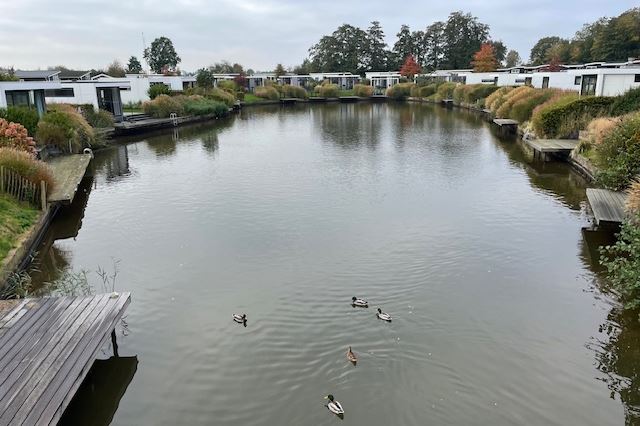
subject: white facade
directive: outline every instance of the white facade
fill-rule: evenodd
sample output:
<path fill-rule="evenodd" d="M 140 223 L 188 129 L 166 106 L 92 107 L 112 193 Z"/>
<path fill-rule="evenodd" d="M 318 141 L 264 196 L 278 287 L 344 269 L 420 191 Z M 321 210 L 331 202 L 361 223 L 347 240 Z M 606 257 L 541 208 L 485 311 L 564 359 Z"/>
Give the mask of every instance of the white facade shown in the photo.
<path fill-rule="evenodd" d="M 370 85 L 376 88 L 386 89 L 394 85 L 399 83 L 401 76 L 398 71 L 391 71 L 389 72 L 366 72 L 365 77 L 370 81 Z"/>
<path fill-rule="evenodd" d="M 322 81 L 327 80 L 333 84 L 337 84 L 341 89 L 345 90 L 352 89 L 354 85 L 360 81 L 360 75 L 355 75 L 349 72 L 334 72 L 332 73 L 310 73 L 309 76 L 317 81 Z"/>
<path fill-rule="evenodd" d="M 254 92 L 255 88 L 264 86 L 269 81 L 276 81 L 277 79 L 275 73 L 257 73 L 246 77 L 247 83 L 247 87 L 250 92 Z"/>
<path fill-rule="evenodd" d="M 6 81 L 0 81 L 0 108 L 5 108 L 9 106 L 22 105 L 34 107 L 41 116 L 46 111 L 45 95 L 45 90 L 54 90 L 62 88 L 60 82 L 56 81 L 28 81 L 24 82 Z"/>
<path fill-rule="evenodd" d="M 79 80 L 71 82 L 60 82 L 58 90 L 45 92 L 47 102 L 52 103 L 65 103 L 77 105 L 93 105 L 94 109 L 103 109 L 112 113 L 117 122 L 123 118 L 122 98 L 121 93 L 126 93 L 130 91 L 131 85 L 126 78 L 113 78 L 102 80 Z"/>
<path fill-rule="evenodd" d="M 313 78 L 309 75 L 285 75 L 278 77 L 278 83 L 283 84 L 300 87 L 304 87 L 307 81 Z"/>

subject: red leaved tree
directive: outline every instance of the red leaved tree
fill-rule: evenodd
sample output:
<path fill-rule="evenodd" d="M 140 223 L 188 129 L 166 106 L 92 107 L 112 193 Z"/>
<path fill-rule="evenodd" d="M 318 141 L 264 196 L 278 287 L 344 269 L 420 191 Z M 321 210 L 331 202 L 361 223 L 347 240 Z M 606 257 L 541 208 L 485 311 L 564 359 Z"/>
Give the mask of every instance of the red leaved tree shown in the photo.
<path fill-rule="evenodd" d="M 417 63 L 412 55 L 408 55 L 405 61 L 400 70 L 400 74 L 410 79 L 421 72 L 421 67 Z"/>
<path fill-rule="evenodd" d="M 487 43 L 483 43 L 479 51 L 475 53 L 472 63 L 473 69 L 476 72 L 489 72 L 497 70 L 498 63 L 493 46 Z"/>

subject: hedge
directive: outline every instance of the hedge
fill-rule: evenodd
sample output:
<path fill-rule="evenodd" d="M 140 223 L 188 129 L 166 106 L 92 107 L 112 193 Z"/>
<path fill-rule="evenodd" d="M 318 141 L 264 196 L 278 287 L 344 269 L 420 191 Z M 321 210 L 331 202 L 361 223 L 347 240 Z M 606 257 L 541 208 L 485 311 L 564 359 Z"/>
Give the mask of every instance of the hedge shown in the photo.
<path fill-rule="evenodd" d="M 534 114 L 533 121 L 534 129 L 539 137 L 565 137 L 577 135 L 578 131 L 585 128 L 592 119 L 598 117 L 608 115 L 615 98 L 607 97 L 588 97 L 566 102 L 558 102 L 547 107 Z"/>
<path fill-rule="evenodd" d="M 405 99 L 411 95 L 411 90 L 415 87 L 415 83 L 398 83 L 388 88 L 386 92 L 386 96 L 393 99 L 397 100 L 401 100 Z"/>
<path fill-rule="evenodd" d="M 636 176 L 640 175 L 640 113 L 636 113 L 624 117 L 613 129 L 609 130 L 603 135 L 601 143 L 595 145 L 596 159 L 596 163 L 600 170 L 597 177 L 600 183 L 612 189 L 622 189 L 628 186 Z"/>
<path fill-rule="evenodd" d="M 636 111 L 640 111 L 640 87 L 638 88 L 632 89 L 620 96 L 616 97 L 611 107 L 611 115 L 616 116 L 622 115 Z"/>

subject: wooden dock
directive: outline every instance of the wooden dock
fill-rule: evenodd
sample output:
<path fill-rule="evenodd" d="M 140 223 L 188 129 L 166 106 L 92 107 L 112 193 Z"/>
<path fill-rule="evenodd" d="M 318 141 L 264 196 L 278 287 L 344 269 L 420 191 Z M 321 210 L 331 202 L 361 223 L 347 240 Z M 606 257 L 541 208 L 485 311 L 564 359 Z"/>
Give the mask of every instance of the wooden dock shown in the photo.
<path fill-rule="evenodd" d="M 516 126 L 520 123 L 518 121 L 511 119 L 501 119 L 497 118 L 493 120 L 493 123 L 499 126 L 500 127 L 507 127 Z"/>
<path fill-rule="evenodd" d="M 355 103 L 360 101 L 362 99 L 358 96 L 341 96 L 340 95 L 339 100 L 341 103 Z"/>
<path fill-rule="evenodd" d="M 281 104 L 286 105 L 291 105 L 295 104 L 300 100 L 296 98 L 281 98 L 280 100 Z"/>
<path fill-rule="evenodd" d="M 568 156 L 578 145 L 580 141 L 567 139 L 527 139 L 523 141 L 534 150 L 534 158 L 537 158 L 543 161 L 548 161 L 555 156 L 561 155 Z"/>
<path fill-rule="evenodd" d="M 618 225 L 622 223 L 626 217 L 625 206 L 626 196 L 623 192 L 619 192 L 602 189 L 588 188 L 586 191 L 587 198 L 594 215 L 596 225 Z"/>
<path fill-rule="evenodd" d="M 46 163 L 52 168 L 55 184 L 53 190 L 49 195 L 47 199 L 49 203 L 57 203 L 70 204 L 73 200 L 79 184 L 83 178 L 92 156 L 89 154 L 76 154 L 57 157 L 53 158 Z"/>
<path fill-rule="evenodd" d="M 62 414 L 90 369 L 97 355 L 110 336 L 115 344 L 115 329 L 130 301 L 130 293 L 78 297 L 58 297 L 24 300 L 0 319 L 0 426 L 19 425 L 56 425 Z"/>

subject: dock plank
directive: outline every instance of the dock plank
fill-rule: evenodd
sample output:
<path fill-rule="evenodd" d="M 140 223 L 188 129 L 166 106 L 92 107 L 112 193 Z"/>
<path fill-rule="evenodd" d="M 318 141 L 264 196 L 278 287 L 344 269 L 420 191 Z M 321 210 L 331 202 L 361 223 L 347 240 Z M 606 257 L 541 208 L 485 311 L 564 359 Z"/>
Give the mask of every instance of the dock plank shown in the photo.
<path fill-rule="evenodd" d="M 587 198 L 592 210 L 597 224 L 605 223 L 618 224 L 622 223 L 626 217 L 625 206 L 626 194 L 620 192 L 612 191 L 604 189 L 588 188 L 586 192 L 587 194 Z"/>
<path fill-rule="evenodd" d="M 47 162 L 53 173 L 55 185 L 53 189 L 47 198 L 49 203 L 56 203 L 58 202 L 68 204 L 72 202 L 78 187 L 82 179 L 91 160 L 91 154 L 78 154 L 55 157 Z"/>
<path fill-rule="evenodd" d="M 91 367 L 95 358 L 122 316 L 130 301 L 130 293 L 125 293 L 118 295 L 103 295 L 74 298 L 70 297 L 27 300 L 21 309 L 31 306 L 26 311 L 5 334 L 0 334 L 0 351 L 4 352 L 7 357 L 0 357 L 0 377 L 4 378 L 0 383 L 0 426 L 17 425 L 55 425 L 58 421 Z M 7 322 L 7 314 L 1 320 L 4 328 L 12 319 L 17 318 L 19 310 L 14 309 Z M 11 341 L 19 344 L 16 348 L 7 344 Z"/>
<path fill-rule="evenodd" d="M 501 127 L 506 126 L 516 126 L 520 123 L 518 121 L 511 119 L 497 119 L 499 118 L 493 120 L 493 122 L 497 125 Z"/>

